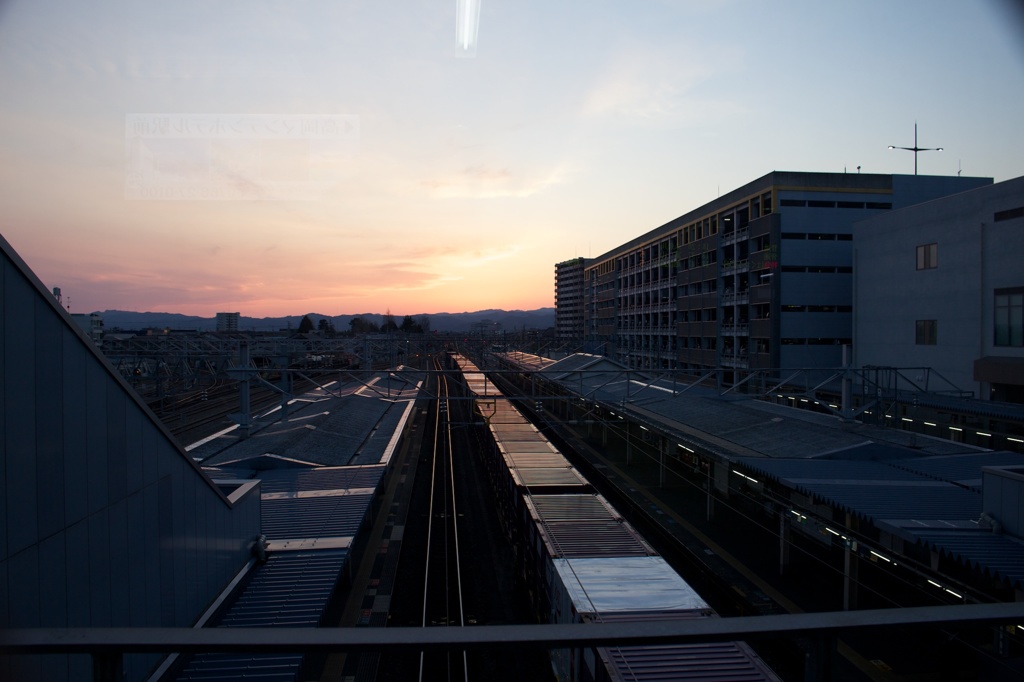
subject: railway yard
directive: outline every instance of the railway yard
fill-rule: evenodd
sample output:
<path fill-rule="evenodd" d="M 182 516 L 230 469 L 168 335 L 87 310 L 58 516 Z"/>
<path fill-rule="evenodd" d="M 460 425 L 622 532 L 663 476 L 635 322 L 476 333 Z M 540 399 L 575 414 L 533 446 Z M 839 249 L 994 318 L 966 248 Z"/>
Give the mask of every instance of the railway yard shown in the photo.
<path fill-rule="evenodd" d="M 570 418 L 562 400 L 515 382 L 526 376 L 515 371 L 481 371 L 468 357 L 449 352 L 421 359 L 419 369 L 403 366 L 382 373 L 326 372 L 296 386 L 295 397 L 283 403 L 277 390 L 250 394 L 253 422 L 247 434 L 224 427 L 238 392 L 209 393 L 188 408 L 186 437 L 198 439 L 186 450 L 214 478 L 262 479 L 266 556 L 224 597 L 227 604 L 261 600 L 262 575 L 306 555 L 312 568 L 286 568 L 284 576 L 304 595 L 306 582 L 323 583 L 303 622 L 316 626 L 461 628 L 530 623 L 613 623 L 842 609 L 843 580 L 831 570 L 813 570 L 815 544 L 794 537 L 794 566 L 811 563 L 809 570 L 778 573 L 778 535 L 751 520 L 741 495 L 728 504 L 718 500 L 713 521 L 711 491 L 700 487 L 701 466 L 665 485 L 665 463 L 630 451 L 629 440 L 594 447 L 592 428 Z M 819 638 L 781 637 L 766 640 L 661 646 L 457 651 L 443 646 L 416 653 L 339 653 L 280 659 L 254 656 L 213 669 L 230 680 L 241 671 L 270 679 L 373 680 L 621 680 L 676 679 L 910 680 L 921 671 L 964 679 L 978 669 L 967 661 L 986 644 L 971 634 L 905 635 L 899 641 L 862 632 L 834 640 L 823 651 Z M 251 623 L 275 626 L 292 622 L 292 594 Z M 211 679 L 205 658 L 169 666 L 175 679 Z M 314 567 L 328 558 L 338 566 L 333 580 Z M 223 606 L 209 623 L 233 617 Z M 742 536 L 721 533 L 721 528 L 743 528 Z"/>
<path fill-rule="evenodd" d="M 338 382 L 306 393 L 290 406 L 287 418 L 271 415 L 244 440 L 226 432 L 189 451 L 215 476 L 289 476 L 288 469 L 266 471 L 268 456 L 315 465 L 375 466 L 375 448 L 348 446 L 349 451 L 367 450 L 366 458 L 314 455 L 329 440 L 315 444 L 308 439 L 342 427 L 337 396 L 353 405 L 379 404 L 374 423 L 354 412 L 350 429 L 385 433 L 395 406 L 408 405 L 401 442 L 389 453 L 373 498 L 354 534 L 336 595 L 325 601 L 319 624 L 349 626 L 471 627 L 552 622 L 606 622 L 664 617 L 711 617 L 713 609 L 579 472 L 466 357 L 437 356 L 430 373 L 401 368 L 382 381 Z M 690 675 L 701 669 L 716 671 L 709 679 L 779 679 L 752 649 L 740 643 L 678 647 L 631 648 L 548 652 L 539 648 L 491 651 L 335 655 L 302 661 L 301 670 L 325 680 L 442 680 L 647 679 L 647 673 Z M 270 495 L 264 502 L 264 527 L 275 529 L 267 549 L 269 557 L 284 556 L 287 545 L 328 546 L 331 521 L 322 522 L 318 538 L 297 539 L 292 518 L 276 518 Z M 178 679 L 203 679 L 194 666 Z M 299 475 L 311 479 L 320 468 L 312 468 Z M 647 671 L 638 677 L 625 674 L 632 669 Z M 330 428 L 316 417 L 336 420 Z"/>

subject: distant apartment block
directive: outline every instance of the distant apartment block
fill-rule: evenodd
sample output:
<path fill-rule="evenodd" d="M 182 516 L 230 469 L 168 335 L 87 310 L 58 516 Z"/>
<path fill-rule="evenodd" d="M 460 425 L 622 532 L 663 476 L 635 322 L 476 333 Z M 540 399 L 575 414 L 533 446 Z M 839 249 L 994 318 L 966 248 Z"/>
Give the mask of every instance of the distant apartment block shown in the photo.
<path fill-rule="evenodd" d="M 1020 264 L 1024 249 L 1024 176 L 898 210 L 886 212 L 857 224 L 854 231 L 855 275 L 855 360 L 860 365 L 933 368 L 959 389 L 973 391 L 977 398 L 1024 403 L 1024 267 Z"/>
<path fill-rule="evenodd" d="M 584 299 L 583 295 L 584 271 L 588 259 L 580 257 L 555 264 L 555 274 L 556 338 L 567 341 L 582 340 L 584 335 Z"/>
<path fill-rule="evenodd" d="M 101 343 L 103 336 L 103 320 L 101 315 L 97 313 L 91 313 L 87 314 L 71 314 L 71 317 L 77 326 L 97 344 Z"/>
<path fill-rule="evenodd" d="M 792 172 L 777 171 L 765 175 L 587 262 L 584 268 L 584 332 L 588 349 L 614 358 L 633 368 L 706 370 L 719 367 L 738 369 L 824 367 L 840 366 L 843 346 L 853 340 L 853 225 L 869 217 L 944 196 L 993 184 L 991 178 Z"/>
<path fill-rule="evenodd" d="M 218 312 L 216 315 L 216 332 L 235 332 L 239 331 L 240 312 Z"/>

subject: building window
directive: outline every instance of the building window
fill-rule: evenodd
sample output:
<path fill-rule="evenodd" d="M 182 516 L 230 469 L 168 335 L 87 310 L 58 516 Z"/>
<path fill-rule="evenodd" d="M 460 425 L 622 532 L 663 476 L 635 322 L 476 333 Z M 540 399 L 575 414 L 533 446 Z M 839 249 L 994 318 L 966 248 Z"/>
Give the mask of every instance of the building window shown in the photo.
<path fill-rule="evenodd" d="M 937 243 L 922 245 L 917 246 L 917 270 L 932 269 L 937 267 Z"/>
<path fill-rule="evenodd" d="M 1023 206 L 994 213 L 994 221 L 998 222 L 1024 217 L 1024 206 Z"/>
<path fill-rule="evenodd" d="M 995 305 L 994 309 L 995 325 L 995 346 L 1005 346 L 1020 347 L 1024 346 L 1024 287 L 1010 289 L 996 289 L 995 294 Z"/>
<path fill-rule="evenodd" d="M 937 320 L 916 320 L 916 339 L 915 343 L 918 345 L 936 345 L 937 341 Z"/>

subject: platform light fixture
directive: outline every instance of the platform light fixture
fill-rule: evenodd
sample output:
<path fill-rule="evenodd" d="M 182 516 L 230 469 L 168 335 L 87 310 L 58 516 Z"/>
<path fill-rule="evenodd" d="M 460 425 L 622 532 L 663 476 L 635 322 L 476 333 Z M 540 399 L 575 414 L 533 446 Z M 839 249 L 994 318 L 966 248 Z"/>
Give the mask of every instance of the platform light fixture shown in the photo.
<path fill-rule="evenodd" d="M 759 481 L 736 470 L 733 470 L 733 473 L 756 484 L 757 483 L 759 483 Z"/>

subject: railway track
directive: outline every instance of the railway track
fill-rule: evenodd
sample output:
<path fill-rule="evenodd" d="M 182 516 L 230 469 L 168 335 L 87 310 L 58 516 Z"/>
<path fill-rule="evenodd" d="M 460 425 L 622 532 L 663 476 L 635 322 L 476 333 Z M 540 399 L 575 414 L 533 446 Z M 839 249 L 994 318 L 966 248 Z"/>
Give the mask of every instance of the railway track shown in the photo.
<path fill-rule="evenodd" d="M 440 371 L 432 374 L 426 391 L 437 397 L 422 412 L 423 423 L 417 430 L 423 435 L 409 506 L 411 511 L 402 532 L 402 551 L 389 603 L 388 626 L 471 627 L 481 625 L 533 622 L 524 592 L 516 587 L 512 550 L 500 526 L 474 429 L 469 427 L 472 403 L 464 398 L 462 384 Z M 445 654 L 381 656 L 373 678 L 379 682 L 399 680 L 517 682 L 524 680 L 544 682 L 553 680 L 546 652 L 538 647 L 514 652 L 458 651 Z M 437 370 L 444 370 L 443 364 L 434 363 Z"/>
<path fill-rule="evenodd" d="M 435 402 L 434 429 L 431 464 L 429 506 L 427 530 L 427 549 L 424 568 L 423 611 L 421 627 L 439 626 L 460 627 L 465 625 L 459 539 L 459 509 L 456 493 L 456 480 L 453 452 L 451 411 L 456 403 L 449 400 L 449 383 L 446 376 L 438 375 L 438 398 Z M 432 652 L 420 654 L 419 680 L 469 680 L 466 652 Z"/>

